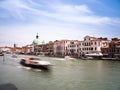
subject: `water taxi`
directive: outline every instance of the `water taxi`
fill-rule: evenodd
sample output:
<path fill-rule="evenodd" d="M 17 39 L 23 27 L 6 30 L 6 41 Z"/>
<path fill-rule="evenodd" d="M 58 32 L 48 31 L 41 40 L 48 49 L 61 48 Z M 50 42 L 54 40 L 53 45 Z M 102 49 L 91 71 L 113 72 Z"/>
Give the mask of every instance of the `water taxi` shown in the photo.
<path fill-rule="evenodd" d="M 39 59 L 41 58 L 31 57 L 26 57 L 22 59 L 21 58 L 20 64 L 22 64 L 24 66 L 38 69 L 50 70 L 52 64 L 50 62 Z"/>

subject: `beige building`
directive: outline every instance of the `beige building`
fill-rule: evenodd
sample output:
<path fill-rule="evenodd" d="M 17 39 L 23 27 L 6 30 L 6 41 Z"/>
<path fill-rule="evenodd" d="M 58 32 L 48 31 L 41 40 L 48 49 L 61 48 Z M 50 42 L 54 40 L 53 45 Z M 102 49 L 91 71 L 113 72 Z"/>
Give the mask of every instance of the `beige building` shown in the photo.
<path fill-rule="evenodd" d="M 108 46 L 110 41 L 111 40 L 107 40 L 107 38 L 101 38 L 103 37 L 97 38 L 98 37 L 85 36 L 83 41 L 80 41 L 79 46 L 79 55 L 81 56 L 86 54 L 95 53 L 101 53 L 101 47 Z"/>
<path fill-rule="evenodd" d="M 68 45 L 70 44 L 70 40 L 58 40 L 54 41 L 54 56 L 65 57 L 63 56 L 67 55 L 68 51 L 67 48 L 68 50 Z"/>
<path fill-rule="evenodd" d="M 70 41 L 70 44 L 69 44 L 67 49 L 68 53 L 66 53 L 70 56 L 74 57 L 78 57 L 79 52 L 78 51 L 79 48 L 78 48 L 80 41 L 76 40 L 74 40 Z"/>

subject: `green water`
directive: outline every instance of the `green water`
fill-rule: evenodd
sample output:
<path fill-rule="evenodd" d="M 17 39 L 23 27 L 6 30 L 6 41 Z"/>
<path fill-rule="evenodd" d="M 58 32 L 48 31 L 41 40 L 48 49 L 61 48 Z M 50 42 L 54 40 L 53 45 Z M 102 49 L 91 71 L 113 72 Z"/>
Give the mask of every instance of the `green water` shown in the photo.
<path fill-rule="evenodd" d="M 15 84 L 18 89 L 19 90 L 120 90 L 120 61 L 113 61 L 91 60 L 85 60 L 65 61 L 64 59 L 60 58 L 54 58 L 44 57 L 40 57 L 41 59 L 49 61 L 53 64 L 52 69 L 52 70 L 47 72 L 40 70 L 32 69 L 24 67 L 19 64 L 20 59 L 25 56 L 18 56 L 18 58 L 12 58 L 11 55 L 5 55 L 5 62 L 3 63 L 2 55 L 0 58 L 0 84 L 9 83 Z"/>

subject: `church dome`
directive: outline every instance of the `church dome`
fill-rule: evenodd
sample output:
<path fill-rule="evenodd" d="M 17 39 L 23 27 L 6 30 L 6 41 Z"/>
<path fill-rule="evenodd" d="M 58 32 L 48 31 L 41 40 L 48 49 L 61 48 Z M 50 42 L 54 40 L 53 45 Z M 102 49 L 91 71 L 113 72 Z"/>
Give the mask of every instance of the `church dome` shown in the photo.
<path fill-rule="evenodd" d="M 38 44 L 36 45 L 40 44 L 40 42 L 38 34 L 36 35 L 36 39 L 33 40 L 32 44 Z"/>
<path fill-rule="evenodd" d="M 40 40 L 38 39 L 34 39 L 32 43 L 33 44 L 40 44 Z"/>

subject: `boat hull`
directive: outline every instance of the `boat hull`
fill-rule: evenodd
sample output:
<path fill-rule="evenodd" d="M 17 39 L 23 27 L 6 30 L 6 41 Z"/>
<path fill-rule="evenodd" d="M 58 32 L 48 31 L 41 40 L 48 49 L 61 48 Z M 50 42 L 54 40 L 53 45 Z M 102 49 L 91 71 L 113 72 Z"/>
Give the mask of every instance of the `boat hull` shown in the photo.
<path fill-rule="evenodd" d="M 81 59 L 86 60 L 101 60 L 102 57 L 98 56 L 92 56 L 90 57 L 81 57 Z"/>
<path fill-rule="evenodd" d="M 50 65 L 41 65 L 31 64 L 27 64 L 23 58 L 20 62 L 20 64 L 24 66 L 33 68 L 38 69 L 46 70 L 50 70 Z"/>

